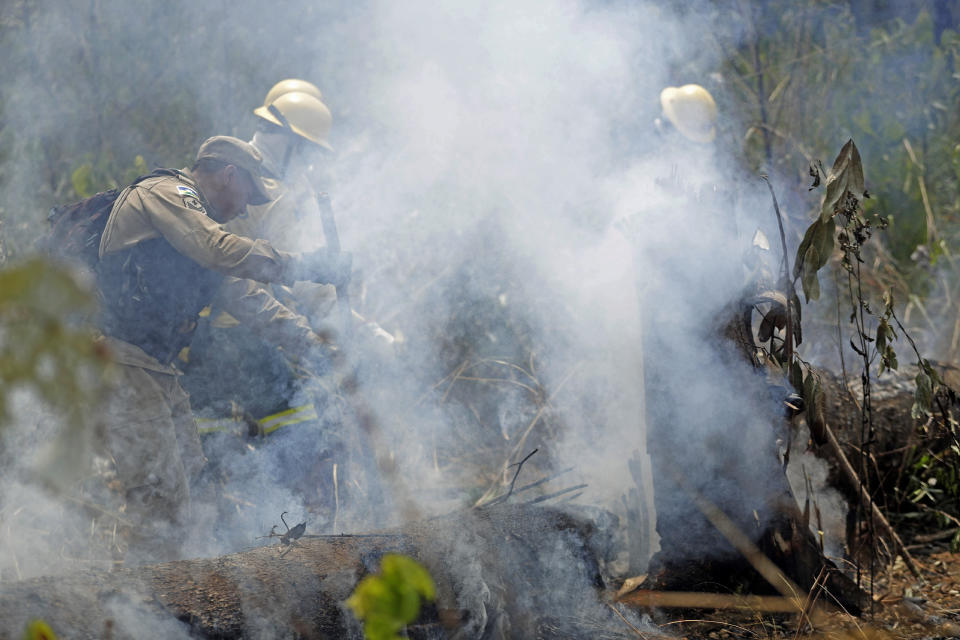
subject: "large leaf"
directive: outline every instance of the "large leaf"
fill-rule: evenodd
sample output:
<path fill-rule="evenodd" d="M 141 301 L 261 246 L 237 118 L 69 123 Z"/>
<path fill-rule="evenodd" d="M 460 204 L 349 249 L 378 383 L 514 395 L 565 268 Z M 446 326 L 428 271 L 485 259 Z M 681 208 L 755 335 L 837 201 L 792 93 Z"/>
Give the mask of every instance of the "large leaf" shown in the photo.
<path fill-rule="evenodd" d="M 93 195 L 94 191 L 92 173 L 93 175 L 93 168 L 92 164 L 88 162 L 81 165 L 74 170 L 71 176 L 71 183 L 75 192 L 79 198 L 86 198 Z"/>
<path fill-rule="evenodd" d="M 933 395 L 933 382 L 928 374 L 921 368 L 915 379 L 916 386 L 914 403 L 911 409 L 911 416 L 915 419 L 920 419 L 924 418 L 930 414 L 932 409 Z"/>
<path fill-rule="evenodd" d="M 819 298 L 819 283 L 817 277 L 817 273 L 827 262 L 832 254 L 835 244 L 834 234 L 837 226 L 832 218 L 825 220 L 818 218 L 808 228 L 797 250 L 797 255 L 794 265 L 794 278 L 800 278 L 807 302 Z"/>
<path fill-rule="evenodd" d="M 806 258 L 804 262 L 801 277 L 801 282 L 807 302 L 818 299 L 820 294 L 819 282 L 817 274 L 820 262 L 820 257 L 816 247 L 813 246 L 808 249 Z"/>
<path fill-rule="evenodd" d="M 21 421 L 26 417 L 10 415 L 9 393 L 16 388 L 31 389 L 42 403 L 43 409 L 56 412 L 64 426 L 49 447 L 40 475 L 55 483 L 70 481 L 86 460 L 84 453 L 98 409 L 96 400 L 102 391 L 103 379 L 102 373 L 106 356 L 82 321 L 84 315 L 94 311 L 93 297 L 68 271 L 39 257 L 0 271 L 0 428 L 13 419 Z"/>
<path fill-rule="evenodd" d="M 863 201 L 865 190 L 865 184 L 861 159 L 859 151 L 851 138 L 846 143 L 837 157 L 826 183 L 826 191 L 821 209 L 820 220 L 824 223 L 836 214 L 839 205 L 843 203 L 847 191 L 859 201 Z"/>

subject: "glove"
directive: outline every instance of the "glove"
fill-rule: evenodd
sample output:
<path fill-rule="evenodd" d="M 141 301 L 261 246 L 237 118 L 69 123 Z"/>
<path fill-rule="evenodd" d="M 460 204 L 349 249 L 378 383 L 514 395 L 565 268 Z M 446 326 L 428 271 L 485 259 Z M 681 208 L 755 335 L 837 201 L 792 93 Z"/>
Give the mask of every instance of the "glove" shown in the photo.
<path fill-rule="evenodd" d="M 301 253 L 301 273 L 304 277 L 302 279 L 321 284 L 331 284 L 338 287 L 348 284 L 351 278 L 352 260 L 352 255 L 344 251 L 333 255 L 327 248 Z"/>
<path fill-rule="evenodd" d="M 395 355 L 394 350 L 394 346 L 396 341 L 393 335 L 386 331 L 375 322 L 369 321 L 357 328 L 357 336 L 365 348 L 373 352 L 382 360 L 392 359 Z"/>

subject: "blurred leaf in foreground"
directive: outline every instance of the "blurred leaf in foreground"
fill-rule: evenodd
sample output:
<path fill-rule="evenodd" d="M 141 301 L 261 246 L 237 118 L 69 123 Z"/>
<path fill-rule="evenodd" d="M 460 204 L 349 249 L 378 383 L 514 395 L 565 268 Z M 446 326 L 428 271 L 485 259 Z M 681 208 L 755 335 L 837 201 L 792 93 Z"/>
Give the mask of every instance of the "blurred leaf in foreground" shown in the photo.
<path fill-rule="evenodd" d="M 36 419 L 36 415 L 15 415 L 13 402 L 14 394 L 23 391 L 32 392 L 62 425 L 57 431 L 39 471 L 45 480 L 69 480 L 85 464 L 98 404 L 102 391 L 107 355 L 97 344 L 85 321 L 95 310 L 94 298 L 70 271 L 41 258 L 34 258 L 0 270 L 0 430 L 13 424 Z"/>
<path fill-rule="evenodd" d="M 381 574 L 366 576 L 357 586 L 354 592 L 346 602 L 359 620 L 363 621 L 365 638 L 369 640 L 392 640 L 400 638 L 399 633 L 406 625 L 414 621 L 419 615 L 422 600 L 431 601 L 435 599 L 435 585 L 428 571 L 414 559 L 403 555 L 389 554 L 384 556 L 381 565 Z"/>

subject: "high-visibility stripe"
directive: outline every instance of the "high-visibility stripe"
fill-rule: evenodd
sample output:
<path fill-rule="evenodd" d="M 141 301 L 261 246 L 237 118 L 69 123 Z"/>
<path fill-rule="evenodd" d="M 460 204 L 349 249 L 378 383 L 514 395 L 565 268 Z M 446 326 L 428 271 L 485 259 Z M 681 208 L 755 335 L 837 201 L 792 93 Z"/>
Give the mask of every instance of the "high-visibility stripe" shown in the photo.
<path fill-rule="evenodd" d="M 272 420 L 299 412 L 307 409 L 311 409 L 313 405 L 304 405 L 295 407 L 264 417 L 260 422 L 268 422 Z"/>
<path fill-rule="evenodd" d="M 271 423 L 286 417 L 305 412 L 313 413 L 315 418 L 316 412 L 312 404 L 309 404 L 291 408 L 262 418 L 259 422 L 265 426 L 267 426 Z"/>
<path fill-rule="evenodd" d="M 264 427 L 264 433 L 269 434 L 285 426 L 317 419 L 318 416 L 313 405 L 305 405 L 272 415 L 260 422 Z M 292 416 L 288 419 L 275 422 L 274 421 L 287 416 Z"/>
<path fill-rule="evenodd" d="M 291 408 L 265 417 L 258 421 L 263 429 L 265 436 L 283 427 L 317 419 L 318 415 L 314 406 L 310 404 Z M 203 435 L 220 432 L 238 431 L 242 433 L 246 432 L 248 424 L 240 418 L 231 418 L 221 417 L 219 418 L 196 418 L 199 434 Z"/>
<path fill-rule="evenodd" d="M 241 419 L 227 418 L 196 418 L 198 433 L 202 435 L 212 433 L 233 431 L 241 428 L 245 428 L 245 424 Z"/>

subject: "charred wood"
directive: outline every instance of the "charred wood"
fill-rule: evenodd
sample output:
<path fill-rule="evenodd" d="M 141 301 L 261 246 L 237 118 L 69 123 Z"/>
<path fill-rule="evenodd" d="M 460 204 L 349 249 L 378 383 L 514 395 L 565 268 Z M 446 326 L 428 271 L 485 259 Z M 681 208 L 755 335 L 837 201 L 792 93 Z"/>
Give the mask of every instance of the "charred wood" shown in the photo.
<path fill-rule="evenodd" d="M 0 584 L 0 637 L 18 637 L 28 619 L 42 618 L 64 637 L 87 638 L 165 637 L 236 638 L 259 637 L 362 638 L 361 628 L 342 604 L 365 574 L 376 571 L 384 553 L 405 553 L 425 563 L 439 586 L 438 600 L 410 630 L 412 637 L 446 637 L 452 626 L 468 638 L 500 633 L 506 637 L 533 637 L 549 615 L 583 613 L 584 620 L 602 609 L 595 596 L 604 589 L 596 557 L 604 541 L 588 520 L 545 507 L 505 505 L 412 524 L 401 531 L 361 536 L 342 535 L 302 539 L 282 557 L 275 545 L 214 558 L 187 560 L 109 571 L 93 571 Z"/>

